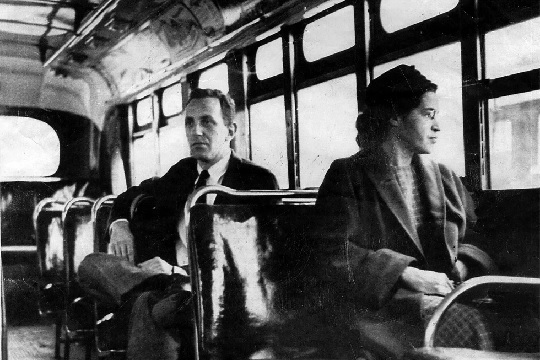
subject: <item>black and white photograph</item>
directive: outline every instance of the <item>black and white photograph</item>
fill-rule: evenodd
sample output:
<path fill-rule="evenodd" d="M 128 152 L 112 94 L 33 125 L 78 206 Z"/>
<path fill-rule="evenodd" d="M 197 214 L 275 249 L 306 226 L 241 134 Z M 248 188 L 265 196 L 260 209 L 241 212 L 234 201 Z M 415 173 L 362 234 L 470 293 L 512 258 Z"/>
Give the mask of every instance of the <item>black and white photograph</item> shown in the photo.
<path fill-rule="evenodd" d="M 540 1 L 533 0 L 0 0 L 0 360 L 449 360 L 527 360 L 540 359 Z"/>

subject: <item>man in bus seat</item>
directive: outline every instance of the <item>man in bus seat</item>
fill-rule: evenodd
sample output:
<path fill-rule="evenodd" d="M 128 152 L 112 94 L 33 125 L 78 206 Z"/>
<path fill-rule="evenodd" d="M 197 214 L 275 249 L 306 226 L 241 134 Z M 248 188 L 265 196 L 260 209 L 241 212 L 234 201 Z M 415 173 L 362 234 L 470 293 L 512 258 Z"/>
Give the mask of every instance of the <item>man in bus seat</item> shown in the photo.
<path fill-rule="evenodd" d="M 176 358 L 178 343 L 171 332 L 182 320 L 190 325 L 191 308 L 186 305 L 186 313 L 180 313 L 177 309 L 190 301 L 189 282 L 187 271 L 188 258 L 185 235 L 185 222 L 181 220 L 186 200 L 195 188 L 204 185 L 220 184 L 239 190 L 269 190 L 278 188 L 276 177 L 269 171 L 244 159 L 239 158 L 231 149 L 231 141 L 236 134 L 237 126 L 234 122 L 235 106 L 232 99 L 218 90 L 204 89 L 193 89 L 185 109 L 185 129 L 192 156 L 181 160 L 162 177 L 145 180 L 138 186 L 132 187 L 117 197 L 111 211 L 109 231 L 110 235 L 109 254 L 91 254 L 84 259 L 79 268 L 79 280 L 85 289 L 98 297 L 113 300 L 117 305 L 131 306 L 127 353 L 128 359 L 159 359 Z M 129 224 L 130 208 L 135 199 L 143 194 L 155 197 L 155 211 L 165 219 L 157 241 L 162 242 L 158 246 L 149 247 L 156 253 L 147 255 L 148 260 L 135 264 L 135 239 L 131 230 L 135 224 Z M 205 201 L 209 204 L 239 202 L 223 196 L 208 194 Z"/>

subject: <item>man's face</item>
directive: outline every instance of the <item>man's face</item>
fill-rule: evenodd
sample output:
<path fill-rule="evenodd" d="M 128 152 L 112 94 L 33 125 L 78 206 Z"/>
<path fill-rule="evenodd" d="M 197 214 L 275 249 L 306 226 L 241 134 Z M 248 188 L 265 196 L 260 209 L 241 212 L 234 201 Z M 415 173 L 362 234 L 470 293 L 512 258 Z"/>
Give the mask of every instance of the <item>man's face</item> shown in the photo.
<path fill-rule="evenodd" d="M 236 124 L 232 123 L 230 126 L 226 126 L 224 121 L 219 99 L 207 97 L 209 98 L 194 99 L 190 101 L 186 108 L 185 129 L 187 138 L 190 148 L 191 156 L 201 162 L 210 166 L 216 163 L 230 153 L 230 142 L 234 137 L 236 130 Z"/>
<path fill-rule="evenodd" d="M 413 153 L 420 154 L 427 154 L 431 153 L 435 144 L 440 130 L 438 121 L 436 115 L 439 109 L 438 104 L 438 96 L 433 92 L 427 92 L 422 97 L 419 106 L 414 109 L 408 114 L 402 117 L 399 122 L 397 136 L 399 142 L 407 149 Z"/>

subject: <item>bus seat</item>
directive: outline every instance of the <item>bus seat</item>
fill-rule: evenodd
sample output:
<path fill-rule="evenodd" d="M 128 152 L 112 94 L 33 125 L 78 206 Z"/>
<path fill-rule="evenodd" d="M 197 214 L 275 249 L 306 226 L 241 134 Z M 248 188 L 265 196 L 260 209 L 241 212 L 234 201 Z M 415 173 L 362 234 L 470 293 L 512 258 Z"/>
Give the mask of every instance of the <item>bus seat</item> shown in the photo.
<path fill-rule="evenodd" d="M 64 269 L 65 307 L 63 311 L 63 319 L 62 328 L 64 348 L 64 359 L 69 359 L 71 342 L 80 342 L 86 345 L 86 357 L 90 358 L 94 324 L 93 301 L 84 294 L 77 281 L 77 269 L 84 257 L 94 251 L 94 237 L 91 219 L 91 211 L 95 200 L 85 197 L 78 197 L 72 199 L 65 204 L 62 213 L 62 218 L 65 264 Z"/>
<path fill-rule="evenodd" d="M 498 360 L 499 359 L 540 359 L 540 278 L 534 278 L 499 276 L 484 276 L 471 279 L 458 286 L 451 294 L 446 297 L 437 309 L 427 326 L 424 338 L 424 346 L 407 353 L 404 359 L 411 360 L 440 360 L 445 359 L 452 360 L 477 358 Z M 436 339 L 439 334 L 441 321 L 450 305 L 456 302 L 469 304 L 478 308 L 485 314 L 492 317 L 490 332 L 494 335 L 494 344 L 495 348 L 491 351 L 437 347 Z"/>
<path fill-rule="evenodd" d="M 51 198 L 46 198 L 39 202 L 34 211 L 33 218 L 38 260 L 38 266 L 40 278 L 39 290 L 39 299 L 38 308 L 41 315 L 47 315 L 52 314 L 62 309 L 63 300 L 62 296 L 63 292 L 60 288 L 63 283 L 63 269 L 64 265 L 63 246 L 63 240 L 61 222 L 62 211 L 64 203 L 55 200 Z"/>
<path fill-rule="evenodd" d="M 213 205 L 199 204 L 190 209 L 189 228 L 190 266 L 195 304 L 197 350 L 200 358 L 360 358 L 361 349 L 356 348 L 358 338 L 356 333 L 349 330 L 346 322 L 353 309 L 346 304 L 325 275 L 325 269 L 320 266 L 312 243 L 322 235 L 318 229 L 320 218 L 314 205 L 296 204 L 278 204 L 262 206 L 236 205 Z"/>
<path fill-rule="evenodd" d="M 108 195 L 97 199 L 92 208 L 91 215 L 94 233 L 94 252 L 98 252 L 107 253 L 109 240 L 108 235 L 108 222 L 110 213 L 116 196 L 114 195 Z"/>
<path fill-rule="evenodd" d="M 122 356 L 125 352 L 125 340 L 118 336 L 127 331 L 125 322 L 118 321 L 116 312 L 118 308 L 109 304 L 101 303 L 94 300 L 94 339 L 96 351 L 98 358 L 117 356 Z M 108 231 L 109 217 L 116 195 L 107 195 L 96 200 L 92 208 L 92 221 L 94 232 L 94 252 L 99 252 L 108 253 L 108 248 L 109 236 Z"/>
<path fill-rule="evenodd" d="M 38 287 L 38 310 L 41 316 L 51 316 L 55 322 L 55 358 L 60 358 L 60 353 L 62 316 L 62 310 L 64 307 L 64 287 L 63 276 L 64 270 L 63 239 L 61 223 L 61 219 L 64 202 L 59 201 L 52 198 L 45 198 L 38 203 L 34 210 L 33 219 L 38 261 L 39 278 Z"/>
<path fill-rule="evenodd" d="M 178 221 L 177 214 L 160 212 L 156 207 L 155 198 L 148 195 L 140 195 L 133 200 L 130 211 L 130 227 L 134 237 L 134 259 L 136 264 L 143 262 L 157 256 L 170 263 L 175 263 L 176 259 L 175 240 L 167 241 L 161 240 L 170 237 L 177 237 L 177 227 Z"/>

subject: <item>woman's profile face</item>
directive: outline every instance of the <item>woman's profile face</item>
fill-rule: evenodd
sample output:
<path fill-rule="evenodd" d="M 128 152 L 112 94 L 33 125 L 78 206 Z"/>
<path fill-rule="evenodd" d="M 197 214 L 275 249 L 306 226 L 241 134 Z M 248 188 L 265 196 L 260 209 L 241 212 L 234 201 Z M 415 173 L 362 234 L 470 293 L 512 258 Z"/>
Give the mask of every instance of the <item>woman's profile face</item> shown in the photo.
<path fill-rule="evenodd" d="M 400 117 L 397 130 L 397 140 L 403 147 L 416 154 L 427 154 L 431 153 L 436 142 L 440 128 L 436 117 L 439 110 L 438 101 L 438 97 L 435 92 L 426 92 L 421 98 L 420 105 L 404 116 Z"/>

